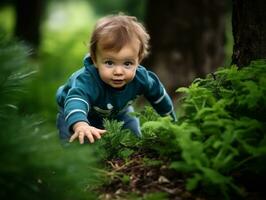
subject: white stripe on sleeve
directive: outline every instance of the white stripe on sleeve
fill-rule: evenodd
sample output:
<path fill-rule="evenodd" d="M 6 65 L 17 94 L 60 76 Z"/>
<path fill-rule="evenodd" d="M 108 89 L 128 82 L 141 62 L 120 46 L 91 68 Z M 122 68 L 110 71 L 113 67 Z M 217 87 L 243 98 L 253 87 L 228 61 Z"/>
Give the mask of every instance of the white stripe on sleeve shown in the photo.
<path fill-rule="evenodd" d="M 87 103 L 88 102 L 83 99 L 79 98 L 75 97 L 77 98 L 72 98 L 68 99 L 65 103 L 65 107 L 70 101 L 76 100 L 81 101 L 85 103 L 87 107 L 88 112 L 89 110 L 89 104 Z"/>
<path fill-rule="evenodd" d="M 80 112 L 86 115 L 88 114 L 83 110 L 79 109 L 75 109 L 71 111 L 70 111 L 66 117 L 65 116 L 65 120 L 66 122 L 68 118 L 73 114 L 77 112 Z"/>
<path fill-rule="evenodd" d="M 164 88 L 163 93 L 163 95 L 158 99 L 155 101 L 154 100 L 154 104 L 157 104 L 161 102 L 166 95 L 166 92 Z"/>

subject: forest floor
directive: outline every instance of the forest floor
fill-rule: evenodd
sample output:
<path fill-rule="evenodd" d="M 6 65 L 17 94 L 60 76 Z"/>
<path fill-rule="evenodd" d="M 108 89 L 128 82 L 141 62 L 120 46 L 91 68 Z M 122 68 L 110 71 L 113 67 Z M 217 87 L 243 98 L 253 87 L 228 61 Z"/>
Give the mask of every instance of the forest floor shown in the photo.
<path fill-rule="evenodd" d="M 100 200 L 113 200 L 140 199 L 148 194 L 161 193 L 162 199 L 158 196 L 150 199 L 188 200 L 224 200 L 226 197 L 214 195 L 210 195 L 210 191 L 205 191 L 201 190 L 195 191 L 190 191 L 186 190 L 185 183 L 186 177 L 183 173 L 179 173 L 173 170 L 169 169 L 167 161 L 162 164 L 147 164 L 146 160 L 147 158 L 147 153 L 139 152 L 131 156 L 127 161 L 120 159 L 114 159 L 107 161 L 107 166 L 111 171 L 110 181 L 97 190 L 102 195 L 98 196 Z M 262 192 L 254 191 L 247 191 L 245 197 L 230 197 L 230 199 L 239 200 L 263 200 L 264 196 Z M 129 194 L 135 195 L 135 198 Z"/>

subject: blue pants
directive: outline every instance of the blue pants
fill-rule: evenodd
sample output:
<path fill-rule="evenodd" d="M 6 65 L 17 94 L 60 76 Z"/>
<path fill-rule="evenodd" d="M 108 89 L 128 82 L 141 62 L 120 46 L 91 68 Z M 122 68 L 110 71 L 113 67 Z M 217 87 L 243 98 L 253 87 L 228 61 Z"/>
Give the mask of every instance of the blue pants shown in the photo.
<path fill-rule="evenodd" d="M 137 117 L 131 116 L 128 114 L 135 111 L 134 110 L 132 106 L 129 106 L 126 110 L 126 111 L 120 114 L 115 118 L 114 119 L 118 121 L 122 121 L 123 123 L 123 128 L 131 130 L 137 137 L 141 137 L 141 133 L 139 120 Z M 68 141 L 73 133 L 70 132 L 67 128 L 66 121 L 65 123 L 63 111 L 64 110 L 60 109 L 58 114 L 57 115 L 57 127 L 59 131 L 59 135 L 60 139 L 63 143 L 68 142 Z M 99 117 L 95 117 L 97 118 L 90 119 L 90 125 L 100 129 L 103 129 L 103 118 Z"/>

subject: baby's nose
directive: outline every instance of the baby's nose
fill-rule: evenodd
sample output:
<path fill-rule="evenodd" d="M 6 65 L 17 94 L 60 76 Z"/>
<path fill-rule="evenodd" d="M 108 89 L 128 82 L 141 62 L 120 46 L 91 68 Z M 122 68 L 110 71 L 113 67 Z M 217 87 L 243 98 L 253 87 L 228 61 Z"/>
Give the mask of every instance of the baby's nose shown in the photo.
<path fill-rule="evenodd" d="M 123 67 L 119 66 L 115 66 L 114 70 L 114 74 L 117 75 L 122 75 L 123 73 Z"/>

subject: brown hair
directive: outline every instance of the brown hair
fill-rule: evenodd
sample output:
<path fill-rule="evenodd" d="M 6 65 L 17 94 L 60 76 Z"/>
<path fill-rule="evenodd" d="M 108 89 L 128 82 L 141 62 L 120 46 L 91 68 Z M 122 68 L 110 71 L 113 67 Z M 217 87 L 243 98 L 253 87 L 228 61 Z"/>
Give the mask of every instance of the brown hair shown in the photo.
<path fill-rule="evenodd" d="M 112 49 L 116 51 L 120 51 L 123 46 L 135 39 L 139 40 L 140 45 L 139 54 L 139 62 L 148 54 L 149 42 L 150 37 L 145 28 L 140 22 L 138 22 L 136 17 L 124 15 L 125 14 L 119 14 L 117 15 L 111 15 L 101 18 L 96 24 L 93 31 L 90 42 L 90 52 L 92 59 L 96 60 L 96 55 L 97 45 L 99 42 L 104 40 L 102 48 L 105 49 Z"/>

